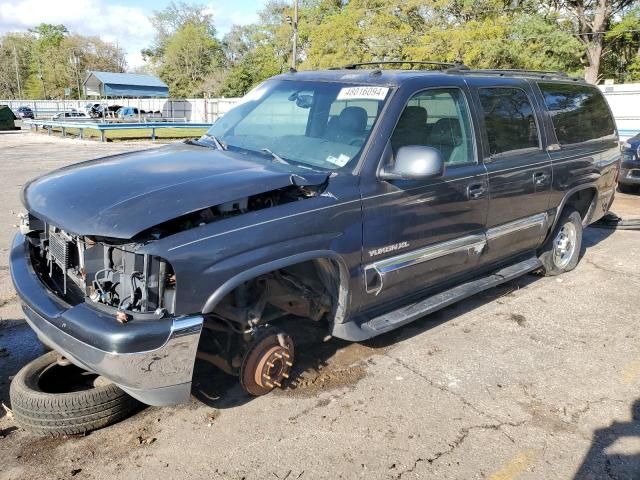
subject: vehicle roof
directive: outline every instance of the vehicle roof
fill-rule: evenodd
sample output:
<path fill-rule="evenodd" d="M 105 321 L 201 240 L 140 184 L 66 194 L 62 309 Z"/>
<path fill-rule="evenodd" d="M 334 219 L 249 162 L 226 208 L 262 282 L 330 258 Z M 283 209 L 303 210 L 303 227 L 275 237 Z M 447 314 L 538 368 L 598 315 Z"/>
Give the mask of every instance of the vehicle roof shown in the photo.
<path fill-rule="evenodd" d="M 273 78 L 286 80 L 356 83 L 362 85 L 397 87 L 406 82 L 416 78 L 437 78 L 441 79 L 454 77 L 463 78 L 484 78 L 488 79 L 511 78 L 540 80 L 567 83 L 584 83 L 583 79 L 565 76 L 559 72 L 541 72 L 510 70 L 461 70 L 457 69 L 445 70 L 403 70 L 381 69 L 363 69 L 345 68 L 341 69 L 303 71 L 296 72 L 292 71 L 279 75 Z"/>

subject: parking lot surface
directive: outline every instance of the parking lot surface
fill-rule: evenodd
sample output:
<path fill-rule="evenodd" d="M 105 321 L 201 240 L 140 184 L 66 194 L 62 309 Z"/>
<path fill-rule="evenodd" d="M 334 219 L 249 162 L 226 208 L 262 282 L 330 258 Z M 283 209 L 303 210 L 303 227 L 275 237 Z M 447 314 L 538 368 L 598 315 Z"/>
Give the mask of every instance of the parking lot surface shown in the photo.
<path fill-rule="evenodd" d="M 640 478 L 640 312 L 640 232 L 590 228 L 585 231 L 585 255 L 576 270 L 557 278 L 524 277 L 479 295 L 370 342 L 355 344 L 334 340 L 299 345 L 298 379 L 288 389 L 257 398 L 247 398 L 234 379 L 198 364 L 191 403 L 171 408 L 148 408 L 118 424 L 79 438 L 38 438 L 16 428 L 8 412 L 0 408 L 0 479 L 62 478 L 87 479 L 161 478 L 254 479 L 425 479 L 563 479 Z M 78 161 L 129 150 L 153 147 L 150 143 L 103 144 L 19 133 L 0 135 L 0 400 L 7 406 L 10 377 L 43 350 L 25 323 L 8 275 L 7 257 L 20 205 L 19 194 L 26 181 L 39 174 Z M 620 215 L 640 217 L 640 196 L 618 195 L 613 211 Z M 316 339 L 321 332 L 308 331 Z"/>

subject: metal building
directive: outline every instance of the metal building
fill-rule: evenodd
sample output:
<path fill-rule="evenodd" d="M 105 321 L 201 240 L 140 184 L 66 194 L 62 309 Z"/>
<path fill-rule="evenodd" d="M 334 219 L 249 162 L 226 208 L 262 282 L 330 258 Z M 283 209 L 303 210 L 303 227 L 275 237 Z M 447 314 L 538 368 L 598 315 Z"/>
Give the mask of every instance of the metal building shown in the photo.
<path fill-rule="evenodd" d="M 169 98 L 169 87 L 157 77 L 152 75 L 140 74 L 120 73 L 89 71 L 83 83 L 85 96 L 105 98 L 111 97 L 124 98 L 157 97 Z"/>

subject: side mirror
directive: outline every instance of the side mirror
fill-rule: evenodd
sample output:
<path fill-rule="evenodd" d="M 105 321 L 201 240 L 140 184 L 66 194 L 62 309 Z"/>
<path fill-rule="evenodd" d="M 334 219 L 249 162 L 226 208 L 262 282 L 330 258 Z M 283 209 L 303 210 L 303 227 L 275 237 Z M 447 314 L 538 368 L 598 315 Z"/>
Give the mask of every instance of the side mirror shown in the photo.
<path fill-rule="evenodd" d="M 445 170 L 444 161 L 440 151 L 432 147 L 424 146 L 404 146 L 399 149 L 395 157 L 395 162 L 392 166 L 383 168 L 379 174 L 379 178 L 386 180 L 402 179 L 411 180 L 419 180 L 439 177 L 443 175 Z"/>

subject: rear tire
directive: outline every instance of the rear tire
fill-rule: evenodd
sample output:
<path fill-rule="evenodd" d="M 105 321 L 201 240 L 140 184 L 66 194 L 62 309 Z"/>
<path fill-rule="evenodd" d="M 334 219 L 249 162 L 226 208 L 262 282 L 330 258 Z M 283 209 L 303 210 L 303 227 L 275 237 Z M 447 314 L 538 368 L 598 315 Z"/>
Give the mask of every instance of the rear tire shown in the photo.
<path fill-rule="evenodd" d="M 561 214 L 552 234 L 540 251 L 539 257 L 543 265 L 543 274 L 546 276 L 555 276 L 573 270 L 578 264 L 580 257 L 582 245 L 582 238 L 583 232 L 581 215 L 571 207 L 566 207 Z"/>
<path fill-rule="evenodd" d="M 618 191 L 622 193 L 630 194 L 635 192 L 635 188 L 633 185 L 629 185 L 620 183 L 618 185 Z"/>
<path fill-rule="evenodd" d="M 21 369 L 12 381 L 10 388 L 10 398 L 14 417 L 18 425 L 28 431 L 40 435 L 57 437 L 61 436 L 84 434 L 120 421 L 141 408 L 140 403 L 103 377 L 84 371 L 73 365 L 61 366 L 57 364 L 58 352 L 52 351 L 34 360 Z"/>

